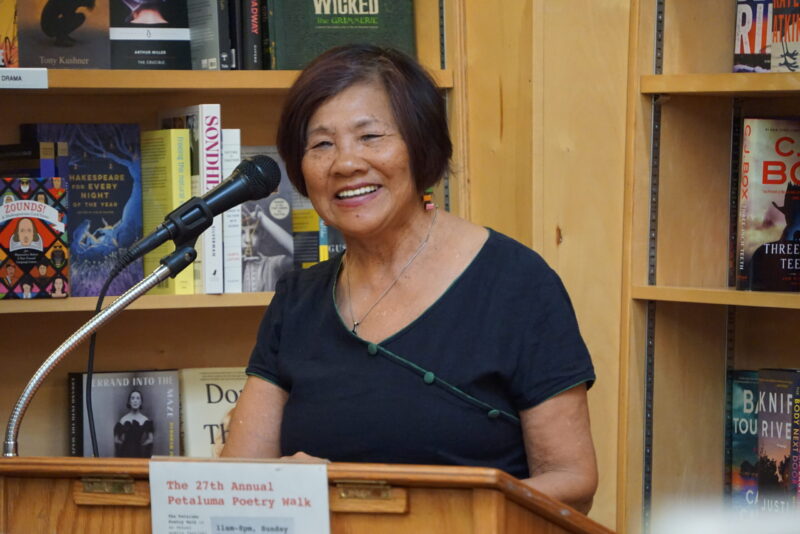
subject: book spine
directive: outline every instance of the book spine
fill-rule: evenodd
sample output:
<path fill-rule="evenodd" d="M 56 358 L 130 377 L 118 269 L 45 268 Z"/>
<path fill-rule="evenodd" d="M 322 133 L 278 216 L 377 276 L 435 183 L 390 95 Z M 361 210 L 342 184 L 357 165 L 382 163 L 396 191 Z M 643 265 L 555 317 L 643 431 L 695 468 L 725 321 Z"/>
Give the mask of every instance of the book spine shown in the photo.
<path fill-rule="evenodd" d="M 203 105 L 199 123 L 200 132 L 200 171 L 202 194 L 206 193 L 220 184 L 223 178 L 221 165 L 222 159 L 222 133 L 220 109 L 219 105 Z M 204 255 L 203 266 L 203 282 L 204 292 L 208 294 L 220 294 L 224 292 L 223 259 L 222 243 L 223 239 L 223 215 L 218 215 L 214 220 L 212 226 L 202 234 Z"/>
<path fill-rule="evenodd" d="M 267 23 L 266 30 L 269 43 L 269 69 L 274 70 L 279 69 L 277 60 L 278 54 L 278 44 L 276 38 L 279 25 L 276 20 L 277 19 L 275 9 L 275 0 L 264 0 L 267 7 Z"/>
<path fill-rule="evenodd" d="M 54 142 L 40 142 L 40 154 L 39 158 L 40 164 L 40 176 L 43 178 L 51 178 L 56 176 L 56 146 Z"/>
<path fill-rule="evenodd" d="M 752 137 L 754 124 L 752 119 L 744 119 L 742 130 L 741 170 L 739 176 L 739 190 L 736 255 L 736 278 L 735 287 L 739 290 L 750 290 L 750 279 L 745 259 L 746 249 L 746 240 L 748 229 L 750 182 L 753 176 L 752 159 L 753 141 Z"/>
<path fill-rule="evenodd" d="M 228 0 L 214 0 L 216 4 L 217 12 L 218 41 L 219 55 L 219 65 L 221 70 L 231 70 L 236 68 L 235 57 L 235 53 L 232 43 L 232 36 L 230 24 L 231 10 Z"/>
<path fill-rule="evenodd" d="M 237 205 L 224 213 L 223 218 L 224 289 L 224 293 L 242 293 L 242 242 L 241 205 Z M 241 161 L 241 129 L 223 129 L 223 156 L 222 167 L 224 176 L 230 176 Z"/>
<path fill-rule="evenodd" d="M 800 507 L 800 380 L 795 382 L 792 404 L 791 451 L 791 483 L 794 491 L 795 503 L 795 507 Z"/>
<path fill-rule="evenodd" d="M 261 11 L 260 0 L 241 0 L 242 6 L 243 61 L 243 68 L 247 70 L 260 70 L 263 68 L 262 59 L 262 46 Z"/>
<path fill-rule="evenodd" d="M 68 404 L 69 416 L 69 455 L 78 457 L 83 456 L 83 427 L 82 423 L 83 401 L 83 378 L 81 373 L 68 373 L 68 388 L 69 400 Z"/>
<path fill-rule="evenodd" d="M 220 59 L 220 30 L 218 26 L 217 0 L 187 0 L 190 35 L 191 64 L 193 70 L 221 70 Z"/>
<path fill-rule="evenodd" d="M 243 18 L 242 0 L 223 0 L 228 3 L 229 15 L 229 24 L 233 63 L 235 69 L 243 69 L 244 54 L 243 53 L 243 35 L 242 16 Z"/>
<path fill-rule="evenodd" d="M 772 43 L 770 49 L 770 72 L 797 72 L 800 68 L 800 37 L 797 30 L 800 17 L 800 4 L 796 2 L 784 1 L 775 1 L 772 6 Z"/>

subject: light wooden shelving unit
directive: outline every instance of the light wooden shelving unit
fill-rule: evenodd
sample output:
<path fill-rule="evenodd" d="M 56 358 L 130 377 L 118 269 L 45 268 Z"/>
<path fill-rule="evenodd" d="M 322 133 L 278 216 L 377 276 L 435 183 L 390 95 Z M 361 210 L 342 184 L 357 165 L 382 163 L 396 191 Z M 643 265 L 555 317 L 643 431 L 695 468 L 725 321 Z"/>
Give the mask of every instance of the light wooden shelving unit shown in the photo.
<path fill-rule="evenodd" d="M 800 74 L 731 74 L 736 2 L 698 2 L 690 0 L 633 0 L 631 18 L 624 243 L 622 364 L 620 401 L 619 516 L 620 532 L 646 532 L 653 519 L 671 504 L 695 504 L 705 499 L 722 503 L 725 494 L 724 437 L 726 410 L 726 370 L 733 368 L 800 366 L 800 330 L 793 326 L 800 320 L 799 294 L 736 291 L 728 286 L 730 228 L 732 139 L 736 117 L 800 114 Z M 663 65 L 658 73 L 657 48 Z"/>

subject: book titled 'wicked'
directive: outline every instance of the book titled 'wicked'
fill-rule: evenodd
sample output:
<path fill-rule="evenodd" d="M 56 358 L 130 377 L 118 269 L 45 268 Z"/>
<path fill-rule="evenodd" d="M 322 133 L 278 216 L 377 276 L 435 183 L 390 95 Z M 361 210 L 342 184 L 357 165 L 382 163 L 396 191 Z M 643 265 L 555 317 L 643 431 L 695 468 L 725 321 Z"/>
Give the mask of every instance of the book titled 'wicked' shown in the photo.
<path fill-rule="evenodd" d="M 70 276 L 73 296 L 97 296 L 116 262 L 142 236 L 142 197 L 140 140 L 138 124 L 26 124 L 21 126 L 21 137 L 24 143 L 35 141 L 65 142 L 68 147 L 68 172 L 67 181 L 70 192 L 68 210 L 68 230 L 71 257 Z M 121 272 L 110 285 L 107 295 L 120 295 L 143 278 L 142 261 L 138 259 Z"/>
<path fill-rule="evenodd" d="M 344 2 L 335 0 L 267 0 L 268 12 L 268 31 L 272 53 L 270 59 L 272 69 L 301 69 L 317 56 L 329 48 L 350 43 L 368 43 L 396 48 L 410 55 L 415 55 L 413 0 L 368 0 Z"/>
<path fill-rule="evenodd" d="M 800 291 L 800 166 L 797 162 L 800 139 L 800 120 L 748 118 L 743 121 L 743 136 L 739 190 L 738 226 L 736 258 L 736 288 L 772 291 Z"/>
<path fill-rule="evenodd" d="M 66 227 L 66 191 L 59 178 L 22 177 L 14 178 L 4 177 L 0 182 L 0 274 L 0 299 L 65 298 L 68 294 L 68 251 Z"/>

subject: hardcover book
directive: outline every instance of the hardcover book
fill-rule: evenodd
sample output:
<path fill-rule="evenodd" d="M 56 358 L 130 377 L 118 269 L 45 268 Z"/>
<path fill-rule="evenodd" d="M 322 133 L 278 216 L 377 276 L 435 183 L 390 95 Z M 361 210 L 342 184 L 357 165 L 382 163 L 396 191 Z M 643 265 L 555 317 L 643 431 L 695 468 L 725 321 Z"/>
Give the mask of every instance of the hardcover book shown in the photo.
<path fill-rule="evenodd" d="M 154 228 L 164 220 L 165 216 L 191 198 L 190 151 L 189 129 L 167 129 L 142 132 L 141 138 L 143 199 L 143 223 L 145 228 Z M 170 294 L 181 295 L 194 293 L 194 278 L 192 268 L 186 268 L 175 276 L 166 279 L 151 290 L 150 294 Z M 143 261 L 144 272 L 149 274 L 159 266 L 161 259 L 169 255 L 175 248 L 173 243 L 165 243 L 144 256 Z"/>
<path fill-rule="evenodd" d="M 280 276 L 293 268 L 293 260 L 294 248 L 292 232 L 292 214 L 291 205 L 293 188 L 286 173 L 285 166 L 275 146 L 242 147 L 242 154 L 244 158 L 259 154 L 267 155 L 277 162 L 281 171 L 281 178 L 277 191 L 262 199 L 244 202 L 241 206 L 242 220 L 242 292 L 273 291 Z"/>
<path fill-rule="evenodd" d="M 137 0 L 110 0 L 110 43 L 111 67 L 115 69 L 170 69 L 174 70 L 191 69 L 190 32 L 186 0 L 153 1 Z"/>
<path fill-rule="evenodd" d="M 771 63 L 773 0 L 737 0 L 733 72 L 769 72 Z"/>
<path fill-rule="evenodd" d="M 23 144 L 34 140 L 41 141 L 66 142 L 69 173 L 67 179 L 70 195 L 68 208 L 67 229 L 70 240 L 70 276 L 72 296 L 97 296 L 115 264 L 133 243 L 142 237 L 142 206 L 141 159 L 139 129 L 137 124 L 26 124 L 21 126 Z M 142 262 L 138 259 L 121 272 L 110 285 L 107 295 L 120 295 L 143 278 Z"/>
<path fill-rule="evenodd" d="M 67 197 L 65 189 L 56 187 L 58 180 L 51 178 L 30 177 L 6 178 L 0 180 L 0 274 L 0 299 L 66 298 L 69 292 L 69 255 L 66 228 L 67 211 L 66 207 Z"/>
<path fill-rule="evenodd" d="M 729 426 L 728 445 L 730 449 L 731 504 L 738 513 L 749 516 L 757 511 L 758 482 L 757 466 L 759 457 L 758 452 L 758 422 L 757 418 L 758 392 L 758 372 L 750 370 L 736 370 L 731 372 L 731 418 Z"/>
<path fill-rule="evenodd" d="M 791 511 L 794 507 L 797 488 L 792 483 L 791 453 L 792 411 L 794 393 L 800 380 L 800 371 L 793 369 L 760 369 L 759 376 L 758 423 L 759 427 L 758 445 L 759 457 L 757 468 L 758 474 L 758 503 L 759 514 Z"/>
<path fill-rule="evenodd" d="M 242 293 L 242 231 L 241 204 L 224 211 L 223 215 L 224 293 Z M 223 129 L 223 155 L 222 160 L 223 176 L 228 177 L 232 174 L 242 160 L 241 151 L 241 129 Z"/>
<path fill-rule="evenodd" d="M 16 0 L 0 0 L 0 68 L 19 68 L 19 55 L 17 29 L 17 21 Z"/>
<path fill-rule="evenodd" d="M 771 60 L 771 72 L 796 72 L 800 70 L 800 21 L 800 4 L 792 0 L 773 0 Z"/>
<path fill-rule="evenodd" d="M 243 51 L 241 68 L 248 70 L 260 70 L 263 68 L 262 41 L 262 21 L 261 4 L 266 0 L 240 0 L 242 8 L 242 21 L 241 25 L 243 38 Z"/>
<path fill-rule="evenodd" d="M 21 67 L 31 67 L 81 69 L 110 69 L 109 25 L 109 1 L 77 0 L 68 2 L 53 0 L 25 0 L 17 2 L 19 61 Z"/>
<path fill-rule="evenodd" d="M 368 43 L 400 49 L 411 56 L 415 55 L 413 0 L 397 0 L 390 2 L 375 0 L 365 0 L 357 2 L 344 2 L 325 0 L 299 2 L 295 0 L 267 0 L 268 10 L 268 32 L 271 43 L 271 69 L 301 69 L 322 52 L 335 46 L 353 43 Z"/>
<path fill-rule="evenodd" d="M 160 113 L 161 128 L 188 128 L 191 133 L 191 172 L 194 196 L 201 196 L 215 187 L 222 181 L 222 133 L 220 104 L 202 104 L 199 105 L 167 110 Z M 198 238 L 197 247 L 198 257 L 194 264 L 196 293 L 220 294 L 224 292 L 223 263 L 223 216 L 216 216 L 212 225 Z"/>
<path fill-rule="evenodd" d="M 800 120 L 747 118 L 743 123 L 743 136 L 739 185 L 739 196 L 736 262 L 736 289 L 745 289 L 775 291 L 800 291 L 800 180 L 797 176 L 797 153 L 795 148 L 800 142 Z"/>
<path fill-rule="evenodd" d="M 180 451 L 180 386 L 178 372 L 174 370 L 139 370 L 137 371 L 92 373 L 92 404 L 99 457 L 125 457 L 178 456 Z M 86 373 L 69 373 L 68 382 L 70 425 L 70 455 L 75 456 L 93 456 L 86 403 Z"/>
<path fill-rule="evenodd" d="M 191 40 L 191 59 L 192 69 L 199 70 L 227 70 L 233 68 L 233 56 L 234 52 L 231 47 L 229 6 L 227 0 L 187 0 L 188 12 L 188 18 Z"/>
<path fill-rule="evenodd" d="M 218 457 L 228 433 L 228 417 L 235 406 L 247 378 L 244 367 L 217 367 L 215 368 L 189 368 L 180 370 L 181 392 L 181 426 L 183 449 L 183 455 L 191 457 Z"/>

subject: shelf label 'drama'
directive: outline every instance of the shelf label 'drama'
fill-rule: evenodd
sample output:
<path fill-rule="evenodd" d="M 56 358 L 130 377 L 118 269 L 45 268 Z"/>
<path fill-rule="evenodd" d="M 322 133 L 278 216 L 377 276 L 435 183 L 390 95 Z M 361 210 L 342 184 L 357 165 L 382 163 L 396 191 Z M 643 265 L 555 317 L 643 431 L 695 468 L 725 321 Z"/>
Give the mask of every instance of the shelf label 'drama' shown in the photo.
<path fill-rule="evenodd" d="M 46 68 L 0 68 L 0 89 L 48 89 L 48 73 Z"/>

